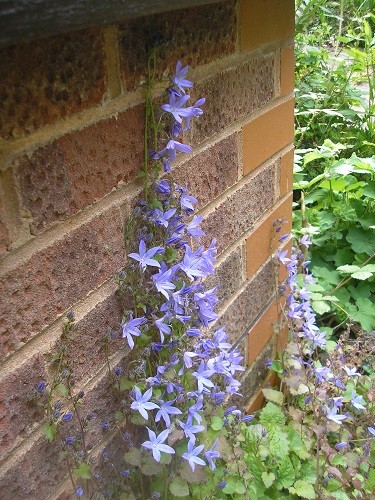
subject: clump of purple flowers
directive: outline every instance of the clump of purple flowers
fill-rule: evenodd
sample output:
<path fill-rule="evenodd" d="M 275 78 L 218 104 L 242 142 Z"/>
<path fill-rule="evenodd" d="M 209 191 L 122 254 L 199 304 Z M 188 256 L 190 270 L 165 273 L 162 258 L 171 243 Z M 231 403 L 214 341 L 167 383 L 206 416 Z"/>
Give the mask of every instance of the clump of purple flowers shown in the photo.
<path fill-rule="evenodd" d="M 164 177 L 153 182 L 152 194 L 138 203 L 134 213 L 138 237 L 137 246 L 129 255 L 127 276 L 131 276 L 128 286 L 132 291 L 134 302 L 132 309 L 123 318 L 122 335 L 131 350 L 137 350 L 137 358 L 148 360 L 141 368 L 133 370 L 130 379 L 134 381 L 130 404 L 130 409 L 145 420 L 149 439 L 141 443 L 141 449 L 149 451 L 156 462 L 160 462 L 163 455 L 173 455 L 176 460 L 189 465 L 193 472 L 197 465 L 215 470 L 215 461 L 221 457 L 216 441 L 207 446 L 203 439 L 206 429 L 207 408 L 212 412 L 228 396 L 239 393 L 240 382 L 236 378 L 243 369 L 241 354 L 233 349 L 224 328 L 213 330 L 212 325 L 218 317 L 215 309 L 218 303 L 216 288 L 206 289 L 204 279 L 213 274 L 217 250 L 215 239 L 207 247 L 200 243 L 205 234 L 201 227 L 203 217 L 194 213 L 197 199 L 188 193 L 188 188 L 174 183 L 170 173 L 178 152 L 189 154 L 192 147 L 179 141 L 179 136 L 190 128 L 190 120 L 202 115 L 203 98 L 189 106 L 186 90 L 194 85 L 185 78 L 188 69 L 177 62 L 175 75 L 171 79 L 173 86 L 168 89 L 169 101 L 161 106 L 162 113 L 161 120 L 166 122 L 169 131 L 165 147 L 150 153 L 149 157 L 164 169 Z"/>

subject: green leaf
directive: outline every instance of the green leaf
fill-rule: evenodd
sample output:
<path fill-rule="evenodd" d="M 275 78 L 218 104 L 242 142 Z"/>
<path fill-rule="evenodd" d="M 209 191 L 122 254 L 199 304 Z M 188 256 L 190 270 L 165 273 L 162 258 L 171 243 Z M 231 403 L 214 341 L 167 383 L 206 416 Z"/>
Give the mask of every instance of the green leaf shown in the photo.
<path fill-rule="evenodd" d="M 64 384 L 61 383 L 56 386 L 57 393 L 58 392 L 64 397 L 68 397 L 69 393 L 68 389 L 67 388 Z"/>
<path fill-rule="evenodd" d="M 371 332 L 375 326 L 375 308 L 373 302 L 367 298 L 361 298 L 361 297 L 356 300 L 356 307 L 352 305 L 348 306 L 348 311 L 351 317 L 361 325 L 364 330 Z"/>
<path fill-rule="evenodd" d="M 49 441 L 53 441 L 55 439 L 56 435 L 56 425 L 53 423 L 49 424 L 45 424 L 43 427 L 43 432 L 48 439 Z"/>
<path fill-rule="evenodd" d="M 375 469 L 371 468 L 369 472 L 367 481 L 365 487 L 368 492 L 373 492 L 375 488 Z"/>
<path fill-rule="evenodd" d="M 363 271 L 359 271 L 352 274 L 351 277 L 360 280 L 365 280 L 373 276 L 373 273 L 368 271 L 364 271 L 362 270 Z"/>
<path fill-rule="evenodd" d="M 262 391 L 266 399 L 275 403 L 281 406 L 283 403 L 284 399 L 284 395 L 279 391 L 271 389 L 262 389 Z"/>
<path fill-rule="evenodd" d="M 277 373 L 283 373 L 283 368 L 281 362 L 277 360 L 273 360 L 272 363 L 271 367 L 270 365 L 270 370 L 271 370 Z"/>
<path fill-rule="evenodd" d="M 360 271 L 361 270 L 360 266 L 352 265 L 344 265 L 337 267 L 337 269 L 340 273 L 346 274 L 349 274 Z"/>
<path fill-rule="evenodd" d="M 187 482 L 180 477 L 176 477 L 170 482 L 169 487 L 169 489 L 172 494 L 177 497 L 185 497 L 189 496 L 189 487 Z"/>
<path fill-rule="evenodd" d="M 124 391 L 132 389 L 135 384 L 135 382 L 130 380 L 125 377 L 122 377 L 120 381 L 120 391 Z"/>
<path fill-rule="evenodd" d="M 283 488 L 288 488 L 293 485 L 296 478 L 294 468 L 292 462 L 287 456 L 277 464 L 277 477 L 274 485 L 279 491 Z"/>
<path fill-rule="evenodd" d="M 261 476 L 263 482 L 266 488 L 267 488 L 271 487 L 274 482 L 276 478 L 276 477 L 272 472 L 268 473 L 267 472 L 263 472 Z"/>
<path fill-rule="evenodd" d="M 307 482 L 302 480 L 299 480 L 295 482 L 294 486 L 289 488 L 289 492 L 293 494 L 295 494 L 303 498 L 310 499 L 315 499 L 316 497 L 315 491 L 312 485 Z"/>
<path fill-rule="evenodd" d="M 223 419 L 217 416 L 213 416 L 211 420 L 211 428 L 215 430 L 215 431 L 219 431 L 223 426 L 224 424 Z"/>
<path fill-rule="evenodd" d="M 141 470 L 144 475 L 148 476 L 157 475 L 161 473 L 163 469 L 163 467 L 161 464 L 154 460 L 153 456 L 151 454 L 147 454 L 144 459 L 144 461 L 141 467 Z"/>
<path fill-rule="evenodd" d="M 82 462 L 77 468 L 73 469 L 73 472 L 76 477 L 84 479 L 90 479 L 91 477 L 91 470 L 90 466 L 86 462 Z"/>
<path fill-rule="evenodd" d="M 268 402 L 262 410 L 260 414 L 259 420 L 261 424 L 267 427 L 271 427 L 276 425 L 276 426 L 285 424 L 285 418 L 284 414 L 279 407 L 272 403 L 273 402 Z"/>
<path fill-rule="evenodd" d="M 322 300 L 312 300 L 311 304 L 314 311 L 319 314 L 321 315 L 331 310 L 331 306 L 326 302 Z"/>
<path fill-rule="evenodd" d="M 208 478 L 206 468 L 202 466 L 196 465 L 194 472 L 185 460 L 181 465 L 179 469 L 179 473 L 180 477 L 189 483 L 204 483 L 208 481 Z"/>
<path fill-rule="evenodd" d="M 356 228 L 349 228 L 346 240 L 350 243 L 352 248 L 355 253 L 365 253 L 368 255 L 372 255 L 375 251 L 375 235 L 373 232 L 364 230 L 365 229 L 354 227 Z"/>
<path fill-rule="evenodd" d="M 142 454 L 140 449 L 133 447 L 128 452 L 124 454 L 124 460 L 131 465 L 137 466 L 140 467 L 142 462 Z"/>

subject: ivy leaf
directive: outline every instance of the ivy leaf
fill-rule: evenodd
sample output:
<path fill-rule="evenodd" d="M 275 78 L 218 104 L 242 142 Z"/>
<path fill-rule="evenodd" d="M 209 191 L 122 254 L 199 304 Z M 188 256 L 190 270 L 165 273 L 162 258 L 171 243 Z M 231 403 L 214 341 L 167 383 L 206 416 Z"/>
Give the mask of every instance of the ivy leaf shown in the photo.
<path fill-rule="evenodd" d="M 224 424 L 223 419 L 217 416 L 213 416 L 211 420 L 211 428 L 215 430 L 215 431 L 219 431 L 223 426 Z"/>
<path fill-rule="evenodd" d="M 90 479 L 91 477 L 91 470 L 90 466 L 86 462 L 82 462 L 77 468 L 73 469 L 73 472 L 76 477 L 84 479 Z"/>
<path fill-rule="evenodd" d="M 188 497 L 189 495 L 189 487 L 187 482 L 180 477 L 175 477 L 171 482 L 169 485 L 169 489 L 172 494 L 177 497 Z"/>
<path fill-rule="evenodd" d="M 53 441 L 55 439 L 56 435 L 56 428 L 55 424 L 51 423 L 52 424 L 45 424 L 43 427 L 43 432 L 48 439 L 49 441 Z"/>
<path fill-rule="evenodd" d="M 266 488 L 267 488 L 271 487 L 274 482 L 276 478 L 276 477 L 272 472 L 268 473 L 267 472 L 263 472 L 261 476 L 263 482 Z"/>
<path fill-rule="evenodd" d="M 298 480 L 294 485 L 294 486 L 289 488 L 289 492 L 293 494 L 295 494 L 303 498 L 310 499 L 315 499 L 316 497 L 315 491 L 312 485 L 307 482 L 308 481 Z"/>
<path fill-rule="evenodd" d="M 142 460 L 142 454 L 140 449 L 133 447 L 128 452 L 124 454 L 124 460 L 131 465 L 137 466 L 141 466 Z"/>
<path fill-rule="evenodd" d="M 272 389 L 262 389 L 262 391 L 266 399 L 275 403 L 281 406 L 283 403 L 284 399 L 284 395 L 279 391 Z"/>

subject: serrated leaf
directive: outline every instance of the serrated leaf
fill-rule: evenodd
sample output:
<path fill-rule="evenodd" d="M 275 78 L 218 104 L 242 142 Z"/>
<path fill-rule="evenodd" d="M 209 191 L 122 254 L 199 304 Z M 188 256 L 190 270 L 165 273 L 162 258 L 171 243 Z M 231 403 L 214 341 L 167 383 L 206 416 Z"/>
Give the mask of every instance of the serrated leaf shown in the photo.
<path fill-rule="evenodd" d="M 45 424 L 43 427 L 43 432 L 49 441 L 53 441 L 55 439 L 56 435 L 56 428 L 55 424 L 51 423 L 52 424 Z"/>
<path fill-rule="evenodd" d="M 348 233 L 346 239 L 350 244 L 355 253 L 365 253 L 368 255 L 372 255 L 375 251 L 375 235 L 373 232 L 364 230 L 364 229 L 356 227 L 355 228 L 351 227 L 353 228 L 349 228 Z"/>
<path fill-rule="evenodd" d="M 281 406 L 283 403 L 284 399 L 284 395 L 279 391 L 272 389 L 266 388 L 268 389 L 262 389 L 262 391 L 264 395 L 267 400 L 275 403 Z"/>
<path fill-rule="evenodd" d="M 362 270 L 363 271 L 359 271 L 352 274 L 351 277 L 360 280 L 365 280 L 373 276 L 373 273 L 368 271 L 364 271 Z"/>
<path fill-rule="evenodd" d="M 360 266 L 352 265 L 344 265 L 337 267 L 337 270 L 345 274 L 350 274 L 361 270 Z"/>
<path fill-rule="evenodd" d="M 268 402 L 265 407 L 261 411 L 259 420 L 261 424 L 267 427 L 281 425 L 285 425 L 285 418 L 284 414 L 278 406 L 271 402 Z"/>
<path fill-rule="evenodd" d="M 267 488 L 271 487 L 274 482 L 276 478 L 276 477 L 272 472 L 268 473 L 267 472 L 263 472 L 261 475 L 262 480 L 266 488 Z"/>
<path fill-rule="evenodd" d="M 91 469 L 90 465 L 85 462 L 82 462 L 77 468 L 73 469 L 73 472 L 76 477 L 84 479 L 90 479 L 91 477 Z"/>
<path fill-rule="evenodd" d="M 294 486 L 289 488 L 289 492 L 297 495 L 303 498 L 310 499 L 315 499 L 316 497 L 315 491 L 312 485 L 306 481 L 300 480 L 299 480 L 295 482 Z"/>
<path fill-rule="evenodd" d="M 331 310 L 331 307 L 329 303 L 322 300 L 313 300 L 311 303 L 313 310 L 317 313 L 321 315 Z"/>
<path fill-rule="evenodd" d="M 375 327 L 375 308 L 373 302 L 367 298 L 360 297 L 356 301 L 356 307 L 352 305 L 348 306 L 348 311 L 350 315 L 355 321 L 359 322 L 363 329 L 370 333 Z"/>
<path fill-rule="evenodd" d="M 189 496 L 189 487 L 187 482 L 180 477 L 176 477 L 170 482 L 169 487 L 169 489 L 172 494 L 177 497 L 184 497 Z"/>
<path fill-rule="evenodd" d="M 294 468 L 292 462 L 287 456 L 277 464 L 277 476 L 274 485 L 279 491 L 283 488 L 288 488 L 293 485 L 296 478 Z"/>
<path fill-rule="evenodd" d="M 208 479 L 207 472 L 205 467 L 196 464 L 195 470 L 193 471 L 188 463 L 184 461 L 184 462 L 179 469 L 179 473 L 180 477 L 189 483 L 205 483 Z"/>
<path fill-rule="evenodd" d="M 56 386 L 56 391 L 60 393 L 63 397 L 68 397 L 69 393 L 69 392 L 67 388 L 64 384 L 61 383 Z"/>
<path fill-rule="evenodd" d="M 215 430 L 215 431 L 219 431 L 223 426 L 224 424 L 223 419 L 217 416 L 213 416 L 211 420 L 211 428 Z"/>
<path fill-rule="evenodd" d="M 161 473 L 163 469 L 163 466 L 159 463 L 154 460 L 152 456 L 153 455 L 146 455 L 144 462 L 141 467 L 141 470 L 144 475 L 148 476 L 157 475 Z"/>
<path fill-rule="evenodd" d="M 124 391 L 132 389 L 135 384 L 134 381 L 132 381 L 125 377 L 122 377 L 120 381 L 120 391 Z"/>
<path fill-rule="evenodd" d="M 142 453 L 140 449 L 133 447 L 128 452 L 124 454 L 124 460 L 131 465 L 137 466 L 141 466 L 142 460 Z"/>

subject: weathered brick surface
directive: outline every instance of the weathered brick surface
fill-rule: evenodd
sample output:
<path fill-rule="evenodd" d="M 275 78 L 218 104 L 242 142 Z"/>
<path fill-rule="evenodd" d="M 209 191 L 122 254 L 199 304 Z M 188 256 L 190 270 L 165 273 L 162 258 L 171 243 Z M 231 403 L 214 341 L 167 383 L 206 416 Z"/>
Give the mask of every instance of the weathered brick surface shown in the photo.
<path fill-rule="evenodd" d="M 240 0 L 240 9 L 241 29 L 240 33 L 241 45 L 242 50 L 251 50 L 263 44 L 279 40 L 284 38 L 293 36 L 294 30 L 294 0 Z"/>
<path fill-rule="evenodd" d="M 202 226 L 207 235 L 207 240 L 217 237 L 219 252 L 223 251 L 226 247 L 236 240 L 246 231 L 250 230 L 259 217 L 273 204 L 275 197 L 275 171 L 276 165 L 272 164 L 249 180 L 239 189 L 226 198 L 206 219 Z"/>
<path fill-rule="evenodd" d="M 142 164 L 143 153 L 144 108 L 140 105 L 127 110 L 115 117 L 101 121 L 80 131 L 65 135 L 49 145 L 35 151 L 30 158 L 26 156 L 17 161 L 16 173 L 21 189 L 20 195 L 24 207 L 31 212 L 33 219 L 33 233 L 39 233 L 53 223 L 91 204 L 108 193 L 121 182 L 128 182 L 133 179 Z"/>
<path fill-rule="evenodd" d="M 3 202 L 0 196 L 0 259 L 6 254 L 9 248 L 9 246 L 11 242 L 9 232 L 5 222 L 5 216 L 3 210 Z"/>
<path fill-rule="evenodd" d="M 218 286 L 217 294 L 221 303 L 225 302 L 241 287 L 244 282 L 243 271 L 244 264 L 241 246 L 239 246 L 229 254 L 225 260 L 219 265 L 215 271 L 215 275 L 206 279 L 205 284 L 207 288 L 211 288 L 215 286 Z"/>
<path fill-rule="evenodd" d="M 119 209 L 114 208 L 78 228 L 61 240 L 31 256 L 28 261 L 0 279 L 2 292 L 0 308 L 1 358 L 13 351 L 53 320 L 55 316 L 68 308 L 87 293 L 113 274 L 123 263 L 124 252 L 122 232 L 122 217 Z"/>
<path fill-rule="evenodd" d="M 275 292 L 275 280 L 273 267 L 273 263 L 269 262 L 259 272 L 246 286 L 242 292 L 236 299 L 225 311 L 218 320 L 217 326 L 225 326 L 232 342 L 238 339 L 241 335 L 246 334 L 255 319 L 269 301 Z"/>
<path fill-rule="evenodd" d="M 236 396 L 231 399 L 231 404 L 236 404 L 241 408 L 246 409 L 250 400 L 256 393 L 259 386 L 266 376 L 268 369 L 266 365 L 267 360 L 273 356 L 272 347 L 269 343 L 260 354 L 248 371 L 246 371 L 241 379 L 241 386 L 240 390 L 243 397 Z"/>
<path fill-rule="evenodd" d="M 0 72 L 2 76 L 0 84 L 0 135 L 5 138 L 18 138 L 51 123 L 101 102 L 105 91 L 105 75 L 102 34 L 101 29 L 94 29 L 53 37 L 30 43 L 21 43 L 15 46 L 0 49 Z"/>
<path fill-rule="evenodd" d="M 243 127 L 243 155 L 244 173 L 245 175 L 257 168 L 261 164 L 278 151 L 289 144 L 292 144 L 294 139 L 294 124 L 293 120 L 294 112 L 294 100 L 290 99 L 254 119 Z"/>
<path fill-rule="evenodd" d="M 290 196 L 274 209 L 271 214 L 267 216 L 246 240 L 247 277 L 252 276 L 269 255 L 276 250 L 279 245 L 279 237 L 290 234 L 292 226 L 292 197 Z M 278 219 L 284 220 L 285 223 L 278 222 Z M 279 232 L 275 232 L 276 228 L 280 228 Z"/>
<path fill-rule="evenodd" d="M 5 472 L 0 473 L 0 496 L 1 500 L 19 500 L 23 499 L 38 500 L 43 500 L 51 497 L 57 486 L 66 474 L 66 468 L 65 464 L 59 461 L 58 451 L 58 447 L 48 442 L 46 438 L 41 437 L 33 447 L 27 451 Z"/>
<path fill-rule="evenodd" d="M 236 1 L 231 0 L 201 7 L 181 10 L 129 20 L 120 25 L 120 45 L 121 69 L 124 86 L 129 90 L 136 88 L 146 77 L 147 61 L 150 49 L 156 45 L 158 45 L 156 77 L 160 78 L 167 68 L 171 74 L 178 60 L 195 67 L 230 54 L 235 51 L 236 43 Z"/>
<path fill-rule="evenodd" d="M 72 332 L 72 337 L 68 344 L 66 359 L 69 364 L 74 370 L 74 377 L 77 382 L 94 374 L 105 364 L 106 358 L 106 352 L 104 339 L 109 333 L 110 328 L 120 336 L 119 332 L 123 310 L 122 302 L 116 291 L 108 298 L 97 304 L 95 308 L 82 319 L 76 323 Z M 112 354 L 119 349 L 124 346 L 124 341 L 119 338 L 108 343 L 108 355 Z"/>
<path fill-rule="evenodd" d="M 207 204 L 232 185 L 237 181 L 238 174 L 239 158 L 238 134 L 235 133 L 217 143 L 213 146 L 205 150 L 184 164 L 180 169 L 175 171 L 174 179 L 179 184 L 183 186 L 188 186 L 189 190 L 198 200 L 197 208 L 200 208 Z"/>
<path fill-rule="evenodd" d="M 35 391 L 36 384 L 42 380 L 46 380 L 46 374 L 43 360 L 40 356 L 36 356 L 31 360 L 19 366 L 15 372 L 8 374 L 5 378 L 0 381 L 0 447 L 1 451 L 0 456 L 4 457 L 18 443 L 21 438 L 25 438 L 31 431 L 35 423 L 42 420 L 44 413 L 44 407 L 36 403 L 41 400 L 37 398 L 37 394 Z"/>
<path fill-rule="evenodd" d="M 280 91 L 281 95 L 283 95 L 294 91 L 294 66 L 295 62 L 294 55 L 294 46 L 284 47 L 286 48 L 281 49 L 280 58 Z"/>
<path fill-rule="evenodd" d="M 192 95 L 193 103 L 195 98 L 206 97 L 206 102 L 204 106 L 204 115 L 192 123 L 192 143 L 197 144 L 213 134 L 223 130 L 237 121 L 243 119 L 252 112 L 262 107 L 275 97 L 274 55 L 273 54 L 256 58 L 235 68 L 222 72 L 195 85 Z"/>

